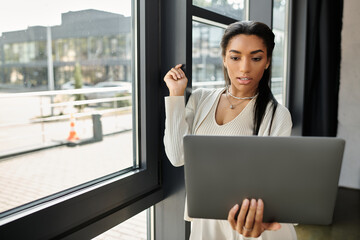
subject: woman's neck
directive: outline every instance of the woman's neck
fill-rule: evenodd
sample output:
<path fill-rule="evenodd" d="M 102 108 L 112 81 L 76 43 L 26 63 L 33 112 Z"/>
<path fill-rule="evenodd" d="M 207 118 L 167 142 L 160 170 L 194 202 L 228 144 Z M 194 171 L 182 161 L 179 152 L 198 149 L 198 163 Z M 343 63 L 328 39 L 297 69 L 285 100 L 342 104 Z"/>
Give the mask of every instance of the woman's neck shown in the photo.
<path fill-rule="evenodd" d="M 257 89 L 240 89 L 240 90 L 234 87 L 230 86 L 229 85 L 228 89 L 231 95 L 233 95 L 233 96 L 242 98 L 247 97 L 252 97 L 256 95 L 257 93 Z"/>

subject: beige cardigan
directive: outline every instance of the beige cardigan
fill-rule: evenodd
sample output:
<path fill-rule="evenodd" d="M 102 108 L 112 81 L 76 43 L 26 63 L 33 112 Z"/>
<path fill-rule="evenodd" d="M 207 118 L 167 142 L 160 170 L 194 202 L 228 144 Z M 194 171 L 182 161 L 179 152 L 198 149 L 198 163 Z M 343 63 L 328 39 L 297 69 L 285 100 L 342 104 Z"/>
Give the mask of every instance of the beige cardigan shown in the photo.
<path fill-rule="evenodd" d="M 198 89 L 194 91 L 190 97 L 186 107 L 184 97 L 165 97 L 165 104 L 166 116 L 164 142 L 166 153 L 171 163 L 175 166 L 181 166 L 184 164 L 183 143 L 183 136 L 187 134 L 195 134 L 197 130 L 208 114 L 219 95 L 223 93 L 225 89 Z M 223 220 L 193 219 L 188 217 L 186 202 L 185 205 L 184 219 L 188 221 L 193 221 L 193 226 L 190 239 L 223 239 L 226 234 L 226 239 L 251 239 L 243 237 L 233 230 L 227 222 Z M 289 136 L 291 132 L 292 124 L 290 113 L 286 108 L 279 104 L 276 110 L 271 128 L 270 136 Z M 262 236 L 255 239 L 264 240 L 296 239 L 296 234 L 292 224 L 282 224 L 282 228 L 274 232 L 265 231 Z M 251 107 L 250 111 L 246 111 L 247 115 L 242 115 L 242 121 L 247 124 L 241 126 L 233 125 L 234 129 L 234 135 L 252 135 L 252 129 L 254 100 L 249 102 L 247 107 Z M 259 136 L 269 135 L 269 131 L 271 123 L 272 113 L 272 108 L 270 103 L 267 108 L 261 125 L 259 131 Z"/>
<path fill-rule="evenodd" d="M 224 87 L 220 89 L 197 89 L 192 93 L 185 108 L 184 96 L 165 97 L 165 109 L 166 115 L 164 141 L 165 149 L 167 155 L 171 163 L 175 166 L 181 166 L 184 164 L 183 151 L 183 136 L 187 134 L 194 134 L 209 112 L 217 98 L 224 91 Z M 270 136 L 289 136 L 291 132 L 292 124 L 290 113 L 285 107 L 279 104 L 276 111 L 271 128 Z M 269 131 L 271 123 L 272 113 L 272 108 L 270 103 L 267 108 L 261 125 L 259 131 L 259 136 L 264 136 L 269 135 Z M 247 118 L 253 118 L 253 115 L 248 115 Z M 238 135 L 247 135 L 249 134 L 241 133 Z"/>

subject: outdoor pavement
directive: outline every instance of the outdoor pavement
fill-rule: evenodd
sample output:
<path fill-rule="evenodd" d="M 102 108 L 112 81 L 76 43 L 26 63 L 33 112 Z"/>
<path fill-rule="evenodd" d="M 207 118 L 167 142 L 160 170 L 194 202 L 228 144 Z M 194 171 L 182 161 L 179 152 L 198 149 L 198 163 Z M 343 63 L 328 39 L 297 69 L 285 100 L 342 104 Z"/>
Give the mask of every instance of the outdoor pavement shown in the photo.
<path fill-rule="evenodd" d="M 133 165 L 133 158 L 132 131 L 125 131 L 125 132 L 104 137 L 103 141 L 85 145 L 73 147 L 62 146 L 8 158 L 0 159 L 0 212 L 16 207 L 29 202 L 89 181 L 123 169 Z M 141 240 L 146 239 L 146 212 L 141 213 L 95 239 Z"/>
<path fill-rule="evenodd" d="M 132 116 L 131 111 L 120 111 L 104 114 L 103 110 L 108 108 L 94 106 L 85 108 L 82 112 L 93 114 L 102 113 L 101 122 L 104 136 L 103 141 L 74 147 L 62 146 L 56 147 L 10 157 L 4 157 L 12 153 L 49 145 L 65 141 L 69 135 L 70 127 L 69 119 L 40 123 L 31 123 L 32 120 L 48 116 L 62 116 L 60 112 L 64 114 L 77 113 L 77 111 L 73 106 L 53 109 L 53 115 L 50 106 L 51 100 L 49 96 L 28 95 L 15 97 L 11 94 L 1 92 L 0 97 L 0 157 L 0 212 L 8 210 L 41 198 L 127 168 L 133 165 L 133 147 Z M 147 227 L 146 210 L 114 228 L 100 235 L 95 239 L 102 240 L 145 240 L 147 235 L 146 231 Z M 81 140 L 93 137 L 91 116 L 87 118 L 77 118 L 75 122 L 75 129 Z"/>

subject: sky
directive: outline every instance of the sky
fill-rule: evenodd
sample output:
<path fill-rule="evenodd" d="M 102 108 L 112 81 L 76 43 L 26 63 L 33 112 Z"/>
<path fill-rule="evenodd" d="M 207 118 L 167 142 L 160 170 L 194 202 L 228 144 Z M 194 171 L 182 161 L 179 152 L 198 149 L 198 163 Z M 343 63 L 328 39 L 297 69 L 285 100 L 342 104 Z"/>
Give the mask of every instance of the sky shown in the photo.
<path fill-rule="evenodd" d="M 30 0 L 32 1 L 24 0 L 8 0 L 2 2 L 0 9 L 0 36 L 2 32 L 21 30 L 27 29 L 28 26 L 52 26 L 61 24 L 61 13 L 72 11 L 77 11 L 87 9 L 93 9 L 122 14 L 126 16 L 131 16 L 131 0 Z"/>

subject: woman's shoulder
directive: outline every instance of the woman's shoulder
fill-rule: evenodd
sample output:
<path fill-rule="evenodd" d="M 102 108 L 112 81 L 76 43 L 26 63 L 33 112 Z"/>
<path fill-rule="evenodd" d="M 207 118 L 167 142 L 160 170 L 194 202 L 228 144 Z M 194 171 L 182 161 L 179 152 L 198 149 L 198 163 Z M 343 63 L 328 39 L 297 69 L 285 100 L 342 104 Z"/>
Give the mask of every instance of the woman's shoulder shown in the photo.
<path fill-rule="evenodd" d="M 290 118 L 291 120 L 291 115 L 288 109 L 283 105 L 279 103 L 277 103 L 276 106 L 274 118 L 274 120 L 279 119 Z M 272 119 L 272 116 L 274 112 L 274 104 L 271 100 L 267 105 L 267 107 L 265 113 L 265 118 Z"/>
<path fill-rule="evenodd" d="M 277 111 L 278 111 L 284 114 L 289 114 L 290 116 L 290 113 L 288 109 L 288 108 L 283 105 L 279 103 L 277 105 Z"/>
<path fill-rule="evenodd" d="M 280 103 L 276 102 L 276 112 L 287 113 L 289 113 L 289 111 L 285 106 Z M 268 112 L 272 111 L 274 106 L 274 102 L 273 101 L 269 101 L 266 108 L 266 112 Z"/>
<path fill-rule="evenodd" d="M 192 92 L 188 102 L 187 105 L 188 107 L 192 108 L 197 109 L 202 107 L 211 105 L 213 101 L 215 101 L 217 97 L 223 90 L 224 89 L 204 88 L 198 88 Z"/>
<path fill-rule="evenodd" d="M 291 123 L 291 115 L 288 109 L 283 105 L 279 103 L 278 102 L 276 109 L 274 117 L 274 121 L 279 121 L 277 120 L 284 121 L 290 121 Z M 273 109 L 273 105 L 274 104 L 270 103 L 268 105 L 268 111 L 272 113 Z M 273 114 L 268 114 L 271 115 Z"/>
<path fill-rule="evenodd" d="M 193 91 L 192 91 L 191 95 L 196 99 L 204 99 L 209 97 L 216 96 L 221 92 L 222 92 L 224 88 L 198 88 Z"/>

